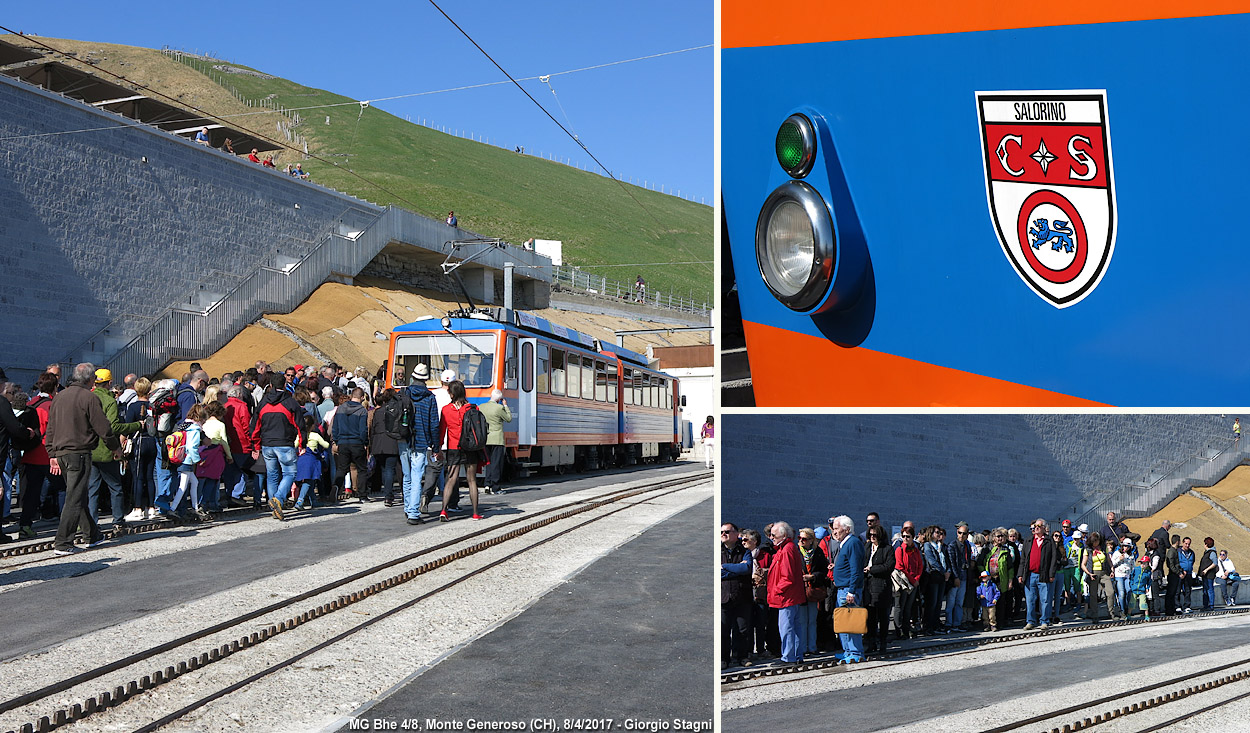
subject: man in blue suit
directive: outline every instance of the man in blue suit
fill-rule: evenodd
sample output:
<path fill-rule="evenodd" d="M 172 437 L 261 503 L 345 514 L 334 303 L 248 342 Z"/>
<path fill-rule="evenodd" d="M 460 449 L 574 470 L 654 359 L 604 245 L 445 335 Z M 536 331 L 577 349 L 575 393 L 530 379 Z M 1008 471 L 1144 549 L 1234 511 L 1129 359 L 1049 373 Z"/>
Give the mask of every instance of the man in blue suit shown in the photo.
<path fill-rule="evenodd" d="M 833 535 L 839 546 L 833 572 L 833 583 L 835 587 L 838 607 L 861 607 L 865 576 L 865 545 L 854 533 L 854 522 L 846 515 L 835 517 L 832 525 Z M 863 660 L 863 647 L 862 634 L 839 633 L 839 637 L 843 648 L 843 653 L 838 657 L 841 664 L 857 663 Z"/>

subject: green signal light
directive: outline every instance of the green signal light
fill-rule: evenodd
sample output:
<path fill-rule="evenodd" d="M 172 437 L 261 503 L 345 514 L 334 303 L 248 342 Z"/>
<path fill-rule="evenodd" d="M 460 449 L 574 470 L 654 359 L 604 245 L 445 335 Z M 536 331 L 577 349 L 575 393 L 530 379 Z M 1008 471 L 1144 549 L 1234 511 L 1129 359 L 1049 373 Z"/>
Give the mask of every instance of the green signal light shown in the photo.
<path fill-rule="evenodd" d="M 802 135 L 797 124 L 788 121 L 779 128 L 776 140 L 776 150 L 779 163 L 788 172 L 797 169 L 803 159 L 804 149 Z"/>
<path fill-rule="evenodd" d="M 811 122 L 804 116 L 796 114 L 785 120 L 778 130 L 775 143 L 775 148 L 778 161 L 787 174 L 795 178 L 802 178 L 810 171 L 815 155 L 815 133 Z"/>

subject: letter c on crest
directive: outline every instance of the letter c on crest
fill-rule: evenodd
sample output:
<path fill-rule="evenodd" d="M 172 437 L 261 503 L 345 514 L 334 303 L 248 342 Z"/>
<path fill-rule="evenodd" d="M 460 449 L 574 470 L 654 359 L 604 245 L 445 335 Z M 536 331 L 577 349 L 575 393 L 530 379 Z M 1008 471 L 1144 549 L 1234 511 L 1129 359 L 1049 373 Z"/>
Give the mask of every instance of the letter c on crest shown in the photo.
<path fill-rule="evenodd" d="M 1007 141 L 1014 141 L 1019 149 L 1022 143 L 1022 137 L 1018 135 L 1008 134 L 1001 139 L 996 149 L 996 155 L 1005 171 L 1014 177 L 1018 177 L 1024 174 L 1024 169 L 1016 170 L 1012 169 L 1008 163 L 1008 152 L 1006 148 Z"/>

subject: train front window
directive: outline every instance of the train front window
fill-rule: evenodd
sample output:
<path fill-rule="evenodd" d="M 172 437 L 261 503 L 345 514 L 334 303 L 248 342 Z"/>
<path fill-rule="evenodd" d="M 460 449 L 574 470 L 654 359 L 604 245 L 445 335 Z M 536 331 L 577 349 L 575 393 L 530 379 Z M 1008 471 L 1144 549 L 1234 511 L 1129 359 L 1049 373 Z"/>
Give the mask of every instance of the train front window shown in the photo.
<path fill-rule="evenodd" d="M 432 379 L 438 379 L 439 374 L 446 369 L 453 369 L 466 387 L 488 387 L 492 385 L 494 372 L 494 353 L 496 346 L 496 336 L 492 334 L 439 335 L 403 335 L 396 338 L 395 357 L 397 369 L 403 376 L 406 385 L 413 370 L 419 362 L 429 365 Z M 401 384 L 397 375 L 397 385 Z"/>

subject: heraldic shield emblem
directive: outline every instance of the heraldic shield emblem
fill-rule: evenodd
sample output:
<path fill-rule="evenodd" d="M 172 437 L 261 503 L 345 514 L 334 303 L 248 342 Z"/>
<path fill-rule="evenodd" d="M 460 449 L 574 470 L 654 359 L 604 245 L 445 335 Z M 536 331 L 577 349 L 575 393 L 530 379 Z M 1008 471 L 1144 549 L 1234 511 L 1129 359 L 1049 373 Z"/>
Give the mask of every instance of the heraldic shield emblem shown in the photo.
<path fill-rule="evenodd" d="M 1059 309 L 1071 306 L 1093 292 L 1105 273 L 1115 245 L 1115 198 L 1105 90 L 1081 91 L 976 92 L 981 129 L 989 209 L 1004 253 L 1024 282 L 1041 297 Z"/>

